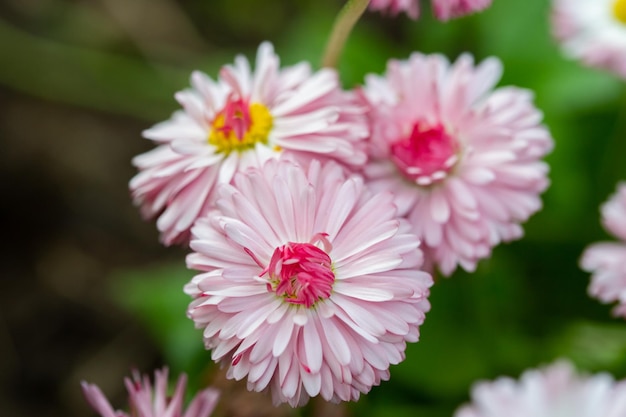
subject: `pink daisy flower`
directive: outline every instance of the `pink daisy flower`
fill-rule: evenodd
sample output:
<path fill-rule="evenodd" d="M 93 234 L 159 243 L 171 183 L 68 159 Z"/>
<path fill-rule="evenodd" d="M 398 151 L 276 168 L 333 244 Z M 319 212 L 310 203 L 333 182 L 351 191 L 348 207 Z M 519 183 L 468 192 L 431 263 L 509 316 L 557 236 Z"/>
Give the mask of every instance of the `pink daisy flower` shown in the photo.
<path fill-rule="evenodd" d="M 552 27 L 555 37 L 561 42 L 564 53 L 569 57 L 580 60 L 586 65 L 608 70 L 615 73 L 621 77 L 626 79 L 626 0 L 553 0 Z"/>
<path fill-rule="evenodd" d="M 333 162 L 323 165 L 314 160 L 306 171 L 292 162 L 270 161 L 261 169 L 252 169 L 236 175 L 234 185 L 220 186 L 219 210 L 198 221 L 193 229 L 191 248 L 196 252 L 187 256 L 188 267 L 201 271 L 184 289 L 194 298 L 187 312 L 198 328 L 203 328 L 206 348 L 212 350 L 212 359 L 228 366 L 227 377 L 239 380 L 247 377 L 248 389 L 256 391 L 270 390 L 275 404 L 287 402 L 293 406 L 302 405 L 311 397 L 319 395 L 332 402 L 355 400 L 389 377 L 389 366 L 403 361 L 406 342 L 418 341 L 419 329 L 430 306 L 427 298 L 433 278 L 419 269 L 422 259 L 417 237 L 407 231 L 408 225 L 397 217 L 390 193 L 370 194 L 359 176 L 345 177 L 339 165 Z"/>
<path fill-rule="evenodd" d="M 207 417 L 211 415 L 217 403 L 219 395 L 218 391 L 214 389 L 206 389 L 198 393 L 193 399 L 183 414 L 184 395 L 186 383 L 186 375 L 182 374 L 179 378 L 173 395 L 168 397 L 168 371 L 165 367 L 162 371 L 155 371 L 154 390 L 148 376 L 141 377 L 138 373 L 133 373 L 133 379 L 126 378 L 125 382 L 129 395 L 130 413 L 114 410 L 100 389 L 95 385 L 82 382 L 82 390 L 87 400 L 94 410 L 104 417 Z"/>
<path fill-rule="evenodd" d="M 529 370 L 523 373 L 519 381 L 504 376 L 492 382 L 482 382 L 473 387 L 471 395 L 473 403 L 462 407 L 455 413 L 453 417 L 617 417 L 626 416 L 626 381 L 617 382 L 607 373 L 592 375 L 579 375 L 569 362 L 561 361 L 540 370 Z"/>
<path fill-rule="evenodd" d="M 617 191 L 601 208 L 602 222 L 606 230 L 618 238 L 621 242 L 602 242 L 591 245 L 585 249 L 580 262 L 582 269 L 592 273 L 591 282 L 589 288 L 590 295 L 599 299 L 605 303 L 618 302 L 618 306 L 613 310 L 614 315 L 626 317 L 626 181 L 617 185 Z"/>
<path fill-rule="evenodd" d="M 490 6 L 492 0 L 432 0 L 432 6 L 437 19 L 444 21 L 482 10 Z M 411 18 L 416 20 L 419 16 L 419 0 L 371 0 L 370 5 L 371 10 L 387 12 L 394 16 L 403 11 Z"/>
<path fill-rule="evenodd" d="M 407 216 L 422 241 L 427 263 L 438 266 L 443 274 L 450 275 L 458 265 L 469 271 L 474 270 L 478 260 L 489 256 L 492 247 L 501 242 L 519 238 L 523 233 L 520 223 L 541 208 L 540 193 L 546 189 L 548 166 L 540 160 L 554 146 L 550 134 L 540 123 L 542 115 L 532 104 L 532 94 L 528 91 L 511 87 L 492 90 L 501 75 L 501 63 L 492 57 L 475 67 L 471 56 L 463 55 L 452 65 L 441 55 L 427 56 L 415 53 L 406 61 L 389 61 L 385 77 L 369 75 L 362 93 L 371 107 L 372 133 L 370 150 L 371 161 L 364 169 L 365 176 L 375 190 L 385 189 L 395 192 L 399 214 Z"/>
<path fill-rule="evenodd" d="M 370 10 L 375 11 L 380 11 L 384 13 L 388 13 L 393 16 L 397 15 L 401 12 L 405 12 L 411 18 L 416 20 L 419 16 L 419 9 L 418 0 L 371 0 L 369 6 Z"/>
<path fill-rule="evenodd" d="M 336 71 L 326 68 L 313 74 L 307 62 L 282 69 L 270 43 L 262 43 L 258 50 L 254 72 L 245 57 L 236 57 L 235 65 L 223 67 L 217 82 L 200 72 L 194 72 L 191 77 L 192 89 L 176 93 L 176 98 L 184 108 L 169 119 L 143 132 L 145 137 L 157 143 L 158 147 L 133 159 L 133 163 L 141 171 L 129 182 L 133 198 L 146 218 L 158 216 L 157 226 L 164 244 L 187 243 L 189 231 L 195 220 L 212 208 L 215 185 L 230 182 L 235 172 L 250 166 L 261 166 L 266 160 L 287 155 L 296 159 L 316 158 L 320 159 L 331 158 L 353 167 L 365 164 L 367 154 L 361 149 L 363 140 L 368 134 L 362 108 L 357 105 L 353 94 L 341 91 Z"/>

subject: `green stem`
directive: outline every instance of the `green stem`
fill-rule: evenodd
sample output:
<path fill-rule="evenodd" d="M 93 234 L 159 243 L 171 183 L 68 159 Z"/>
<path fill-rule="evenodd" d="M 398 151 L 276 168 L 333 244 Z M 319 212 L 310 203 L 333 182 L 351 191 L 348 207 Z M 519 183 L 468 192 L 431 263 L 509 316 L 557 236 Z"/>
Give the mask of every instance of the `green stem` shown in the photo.
<path fill-rule="evenodd" d="M 348 0 L 337 16 L 322 59 L 322 67 L 336 67 L 336 66 L 347 39 L 355 24 L 367 8 L 370 0 Z"/>

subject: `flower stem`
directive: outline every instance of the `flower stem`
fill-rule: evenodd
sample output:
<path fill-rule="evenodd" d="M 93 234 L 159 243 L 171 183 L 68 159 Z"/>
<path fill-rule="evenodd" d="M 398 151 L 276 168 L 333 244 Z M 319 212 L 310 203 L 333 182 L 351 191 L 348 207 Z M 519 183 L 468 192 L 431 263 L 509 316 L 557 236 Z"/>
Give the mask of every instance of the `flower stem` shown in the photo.
<path fill-rule="evenodd" d="M 336 67 L 339 58 L 349 35 L 354 26 L 366 9 L 370 0 L 348 0 L 339 13 L 336 19 L 322 59 L 322 67 Z"/>

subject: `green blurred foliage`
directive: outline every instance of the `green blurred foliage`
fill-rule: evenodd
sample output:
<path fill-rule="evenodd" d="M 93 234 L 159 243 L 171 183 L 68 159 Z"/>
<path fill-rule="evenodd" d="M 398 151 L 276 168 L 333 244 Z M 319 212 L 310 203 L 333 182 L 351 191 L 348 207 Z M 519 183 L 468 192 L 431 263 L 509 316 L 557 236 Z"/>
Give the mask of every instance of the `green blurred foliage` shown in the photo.
<path fill-rule="evenodd" d="M 444 54 L 452 59 L 466 51 L 480 60 L 493 55 L 502 59 L 505 70 L 501 85 L 513 85 L 533 90 L 557 145 L 549 158 L 552 185 L 544 196 L 545 208 L 526 224 L 524 240 L 496 248 L 491 259 L 482 262 L 475 274 L 459 272 L 449 279 L 439 279 L 432 291 L 432 308 L 422 329 L 422 341 L 407 347 L 407 360 L 391 369 L 391 379 L 352 406 L 353 414 L 365 417 L 419 415 L 429 417 L 449 416 L 457 406 L 468 399 L 470 384 L 479 379 L 492 379 L 503 374 L 518 376 L 522 371 L 566 356 L 588 371 L 607 370 L 623 378 L 626 374 L 626 324 L 610 317 L 610 309 L 587 297 L 588 275 L 578 268 L 578 258 L 586 244 L 608 237 L 599 224 L 598 207 L 614 189 L 617 180 L 626 179 L 626 98 L 623 82 L 609 74 L 564 59 L 550 34 L 548 0 L 507 1 L 495 0 L 493 7 L 482 13 L 446 23 L 434 20 L 427 6 L 417 23 L 403 16 L 393 19 L 369 13 L 360 21 L 350 39 L 339 67 L 344 86 L 357 86 L 368 72 L 383 72 L 388 58 L 405 58 L 413 51 Z M 215 77 L 220 65 L 231 62 L 234 54 L 243 53 L 251 57 L 260 40 L 271 39 L 285 64 L 308 60 L 317 66 L 340 1 L 234 0 L 171 2 L 186 19 L 188 38 L 180 37 L 167 44 L 136 27 L 128 28 L 95 6 L 79 2 L 48 0 L 37 7 L 31 2 L 20 10 L 30 23 L 19 25 L 0 19 L 0 51 L 5 58 L 0 66 L 0 84 L 44 99 L 145 119 L 147 128 L 178 108 L 172 94 L 187 85 L 190 72 L 200 68 Z M 120 304 L 137 315 L 162 348 L 165 362 L 196 379 L 210 364 L 210 356 L 202 347 L 201 334 L 184 315 L 189 300 L 181 289 L 194 273 L 185 270 L 183 258 L 178 264 L 130 269 L 113 277 L 113 295 Z M 121 3 L 109 0 L 101 2 L 118 7 Z"/>
<path fill-rule="evenodd" d="M 183 287 L 190 279 L 192 273 L 179 265 L 171 265 L 167 264 L 120 272 L 112 277 L 112 295 L 121 305 L 134 313 L 145 325 L 154 339 L 162 348 L 163 354 L 169 367 L 177 373 L 186 372 L 190 374 L 192 380 L 202 372 L 210 362 L 210 353 L 205 350 L 202 342 L 201 331 L 195 329 L 192 321 L 188 319 L 185 314 L 189 298 L 183 291 Z"/>

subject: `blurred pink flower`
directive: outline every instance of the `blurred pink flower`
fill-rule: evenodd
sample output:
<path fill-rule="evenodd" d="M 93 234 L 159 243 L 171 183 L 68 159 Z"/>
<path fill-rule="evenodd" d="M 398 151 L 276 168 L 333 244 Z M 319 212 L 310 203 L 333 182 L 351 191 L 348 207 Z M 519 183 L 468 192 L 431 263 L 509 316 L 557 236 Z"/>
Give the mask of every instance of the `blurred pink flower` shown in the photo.
<path fill-rule="evenodd" d="M 569 362 L 561 361 L 540 370 L 529 370 L 523 373 L 519 381 L 506 377 L 499 378 L 493 382 L 480 382 L 472 390 L 472 404 L 463 406 L 455 413 L 454 417 L 597 417 L 621 417 L 626 415 L 626 381 L 617 382 L 608 374 L 602 373 L 589 376 L 578 374 Z"/>
<path fill-rule="evenodd" d="M 599 299 L 605 303 L 619 302 L 613 312 L 617 316 L 626 317 L 626 181 L 617 185 L 617 191 L 601 208 L 602 222 L 606 230 L 618 238 L 621 242 L 602 242 L 591 245 L 586 248 L 581 259 L 581 268 L 593 274 L 589 288 L 590 295 Z"/>
<path fill-rule="evenodd" d="M 578 59 L 588 66 L 605 69 L 615 73 L 621 77 L 626 79 L 626 0 L 553 0 L 552 23 L 552 30 L 556 38 L 561 42 L 564 53 L 571 58 Z"/>
<path fill-rule="evenodd" d="M 491 248 L 501 242 L 519 238 L 524 234 L 520 224 L 541 208 L 540 193 L 546 189 L 548 166 L 540 159 L 552 149 L 553 141 L 547 129 L 540 124 L 543 115 L 532 105 L 532 92 L 511 87 L 491 91 L 501 76 L 501 63 L 492 57 L 475 67 L 471 56 L 463 55 L 452 65 L 441 55 L 426 56 L 415 53 L 406 61 L 390 60 L 385 77 L 368 75 L 363 93 L 371 108 L 372 132 L 370 151 L 371 162 L 364 168 L 364 174 L 374 190 L 389 190 L 395 193 L 399 214 L 407 216 L 422 241 L 426 263 L 438 266 L 443 274 L 450 275 L 458 265 L 469 271 L 474 270 L 478 260 L 490 256 Z"/>
<path fill-rule="evenodd" d="M 432 6 L 437 19 L 444 21 L 482 10 L 490 6 L 492 0 L 432 0 Z M 407 15 L 413 19 L 419 18 L 419 0 L 371 0 L 370 5 L 370 10 L 378 10 L 384 12 L 388 12 L 394 16 L 403 11 L 407 13 Z"/>
<path fill-rule="evenodd" d="M 293 406 L 303 405 L 310 397 L 319 395 L 332 402 L 355 400 L 389 377 L 389 366 L 403 361 L 406 342 L 417 342 L 419 329 L 430 306 L 427 299 L 432 281 L 431 275 L 419 270 L 422 260 L 417 237 L 409 232 L 407 223 L 397 217 L 390 193 L 370 194 L 358 175 L 346 178 L 340 166 L 332 161 L 324 165 L 314 160 L 306 170 L 288 160 L 267 162 L 263 169 L 252 169 L 236 175 L 233 185 L 220 186 L 219 210 L 198 221 L 192 231 L 191 248 L 196 252 L 187 256 L 188 267 L 201 271 L 184 289 L 193 299 L 187 313 L 203 331 L 206 349 L 212 349 L 212 360 L 229 365 L 227 376 L 239 380 L 247 377 L 248 388 L 255 391 L 270 390 L 275 404 L 286 402 Z"/>
<path fill-rule="evenodd" d="M 172 118 L 145 131 L 144 136 L 161 145 L 156 148 L 133 159 L 133 164 L 141 171 L 129 182 L 133 198 L 146 218 L 158 217 L 157 226 L 164 244 L 187 243 L 190 229 L 197 218 L 207 212 L 214 202 L 214 191 L 217 184 L 230 182 L 235 172 L 250 166 L 261 166 L 266 160 L 287 155 L 297 159 L 318 158 L 334 159 L 351 166 L 360 166 L 367 160 L 361 144 L 368 133 L 362 109 L 357 105 L 353 94 L 341 91 L 336 71 L 326 68 L 313 74 L 307 62 L 280 69 L 279 60 L 270 43 L 262 43 L 258 50 L 256 68 L 253 72 L 246 58 L 238 55 L 233 66 L 222 67 L 218 81 L 214 81 L 201 72 L 193 72 L 191 79 L 192 89 L 177 93 L 176 98 L 185 110 L 175 112 Z"/>
<path fill-rule="evenodd" d="M 393 16 L 395 16 L 404 11 L 411 18 L 416 20 L 419 16 L 419 9 L 418 0 L 371 0 L 369 6 L 370 10 L 376 11 L 380 11 L 384 13 L 388 13 Z"/>
<path fill-rule="evenodd" d="M 447 20 L 458 17 L 485 9 L 491 5 L 492 0 L 432 0 L 435 16 L 440 20 Z"/>
<path fill-rule="evenodd" d="M 168 369 L 155 371 L 154 390 L 148 376 L 144 375 L 143 379 L 138 373 L 133 373 L 133 379 L 125 378 L 125 384 L 129 394 L 130 412 L 115 411 L 100 389 L 95 385 L 82 382 L 83 392 L 87 400 L 94 410 L 104 417 L 208 417 L 213 411 L 217 403 L 219 395 L 217 390 L 209 388 L 198 393 L 193 399 L 183 414 L 184 395 L 186 383 L 186 375 L 182 374 L 179 378 L 174 393 L 170 398 L 168 394 Z"/>

